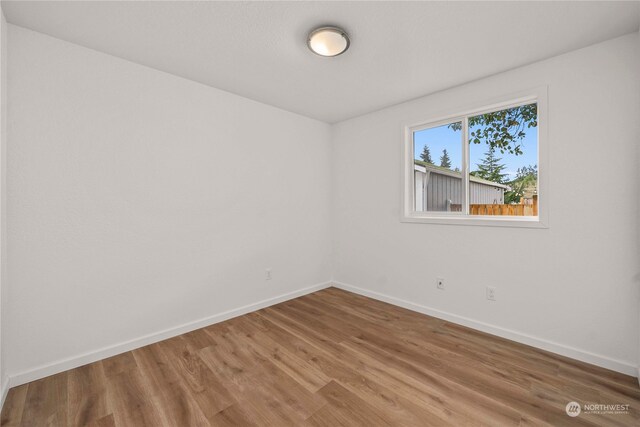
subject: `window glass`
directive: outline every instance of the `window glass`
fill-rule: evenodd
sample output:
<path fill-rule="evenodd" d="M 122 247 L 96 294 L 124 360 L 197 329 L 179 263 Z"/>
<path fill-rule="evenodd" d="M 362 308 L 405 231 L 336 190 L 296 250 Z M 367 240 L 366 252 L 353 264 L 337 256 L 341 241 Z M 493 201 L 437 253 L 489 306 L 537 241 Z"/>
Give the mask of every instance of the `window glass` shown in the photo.
<path fill-rule="evenodd" d="M 468 117 L 469 151 L 469 215 L 508 216 L 538 216 L 538 146 L 537 105 L 533 103 Z"/>
<path fill-rule="evenodd" d="M 414 211 L 445 212 L 462 212 L 465 187 L 462 165 L 463 163 L 462 122 L 454 122 L 444 125 L 413 131 L 414 163 L 413 179 L 414 183 Z"/>

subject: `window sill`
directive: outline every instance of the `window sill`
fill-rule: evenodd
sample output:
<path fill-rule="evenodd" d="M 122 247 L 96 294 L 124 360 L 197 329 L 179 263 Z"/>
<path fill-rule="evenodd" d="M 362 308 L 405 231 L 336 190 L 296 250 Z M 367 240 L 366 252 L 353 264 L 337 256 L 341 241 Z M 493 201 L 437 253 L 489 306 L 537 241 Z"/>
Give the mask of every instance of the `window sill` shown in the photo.
<path fill-rule="evenodd" d="M 406 215 L 401 217 L 401 222 L 406 223 L 440 224 L 445 225 L 483 226 L 509 227 L 516 228 L 540 228 L 545 229 L 549 228 L 546 221 L 542 221 L 539 217 L 506 217 L 502 216 L 498 217 L 494 216 L 438 216 L 416 215 Z"/>

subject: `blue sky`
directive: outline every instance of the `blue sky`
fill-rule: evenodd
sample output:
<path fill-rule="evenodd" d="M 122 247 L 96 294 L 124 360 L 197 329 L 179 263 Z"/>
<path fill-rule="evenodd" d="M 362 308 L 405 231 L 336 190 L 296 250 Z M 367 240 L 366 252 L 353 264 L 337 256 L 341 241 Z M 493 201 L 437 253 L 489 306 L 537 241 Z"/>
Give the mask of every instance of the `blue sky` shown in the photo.
<path fill-rule="evenodd" d="M 443 149 L 447 149 L 452 165 L 452 169 L 461 168 L 462 150 L 461 139 L 462 131 L 454 131 L 445 125 L 423 130 L 414 133 L 414 157 L 419 160 L 425 143 L 429 147 L 434 164 L 439 165 Z M 509 174 L 509 179 L 514 179 L 518 168 L 525 166 L 537 164 L 537 127 L 525 129 L 526 137 L 521 141 L 523 154 L 518 156 L 507 153 L 502 154 L 498 151 L 496 155 L 506 167 L 503 172 Z M 488 144 L 470 144 L 470 170 L 474 171 L 488 149 Z"/>

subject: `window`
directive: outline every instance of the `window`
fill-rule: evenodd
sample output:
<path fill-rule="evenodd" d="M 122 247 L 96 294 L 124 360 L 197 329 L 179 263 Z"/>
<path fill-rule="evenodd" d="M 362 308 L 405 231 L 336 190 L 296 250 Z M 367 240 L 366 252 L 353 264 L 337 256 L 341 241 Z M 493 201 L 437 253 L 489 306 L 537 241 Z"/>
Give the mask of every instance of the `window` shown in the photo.
<path fill-rule="evenodd" d="M 546 212 L 543 197 L 541 173 L 545 173 L 541 142 L 544 128 L 545 90 L 536 93 L 475 109 L 468 112 L 405 127 L 404 192 L 403 220 L 411 222 L 424 222 L 490 225 L 516 225 L 532 227 L 546 226 Z"/>

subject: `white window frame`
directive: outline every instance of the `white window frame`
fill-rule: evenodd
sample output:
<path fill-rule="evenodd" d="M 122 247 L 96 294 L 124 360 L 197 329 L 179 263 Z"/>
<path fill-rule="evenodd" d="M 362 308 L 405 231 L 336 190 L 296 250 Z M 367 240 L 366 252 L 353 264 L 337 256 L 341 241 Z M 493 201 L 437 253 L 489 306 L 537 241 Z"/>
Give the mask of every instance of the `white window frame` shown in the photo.
<path fill-rule="evenodd" d="M 486 103 L 459 109 L 455 112 L 445 113 L 435 117 L 427 118 L 416 123 L 403 125 L 403 143 L 402 167 L 403 177 L 401 222 L 418 223 L 458 225 L 497 226 L 536 228 L 548 228 L 548 207 L 549 203 L 548 184 L 549 172 L 548 168 L 547 107 L 547 86 L 503 96 Z M 538 213 L 538 217 L 473 215 L 468 214 L 469 198 L 468 184 L 469 179 L 468 117 L 533 103 L 537 103 L 538 117 Z M 414 171 L 414 132 L 453 123 L 459 121 L 463 122 L 462 137 L 462 165 L 463 179 L 462 186 L 464 197 L 462 212 L 432 212 L 415 210 Z"/>

